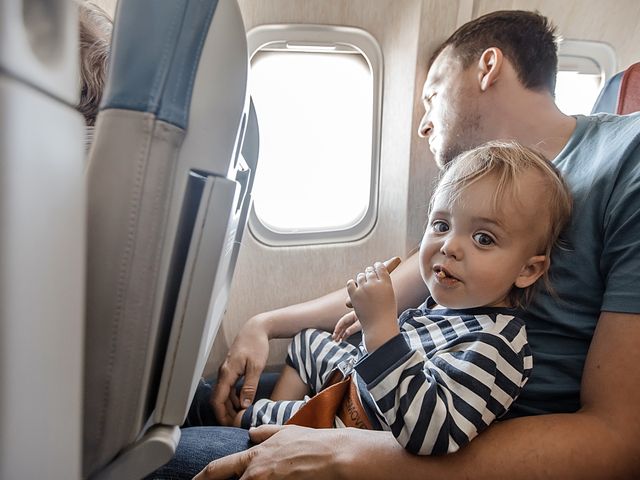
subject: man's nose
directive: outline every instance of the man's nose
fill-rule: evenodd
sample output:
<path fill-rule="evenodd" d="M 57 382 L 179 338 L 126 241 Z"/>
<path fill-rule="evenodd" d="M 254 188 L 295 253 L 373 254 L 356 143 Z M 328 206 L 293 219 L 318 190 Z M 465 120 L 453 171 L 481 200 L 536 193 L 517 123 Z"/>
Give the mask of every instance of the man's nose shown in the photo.
<path fill-rule="evenodd" d="M 418 132 L 419 136 L 424 138 L 428 138 L 432 132 L 433 128 L 433 123 L 429 120 L 428 116 L 428 112 L 424 114 L 420 123 Z"/>

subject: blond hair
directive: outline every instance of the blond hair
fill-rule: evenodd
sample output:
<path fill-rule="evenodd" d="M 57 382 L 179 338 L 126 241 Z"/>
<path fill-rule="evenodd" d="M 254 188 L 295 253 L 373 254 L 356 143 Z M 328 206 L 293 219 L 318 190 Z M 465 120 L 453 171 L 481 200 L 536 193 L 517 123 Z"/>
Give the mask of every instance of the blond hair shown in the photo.
<path fill-rule="evenodd" d="M 86 126 L 94 126 L 105 83 L 110 56 L 110 44 L 113 27 L 112 19 L 103 9 L 93 3 L 77 1 L 79 9 L 80 72 L 81 86 L 80 100 L 76 108 L 85 118 Z"/>
<path fill-rule="evenodd" d="M 538 172 L 542 180 L 540 185 L 545 191 L 545 202 L 543 206 L 548 216 L 547 228 L 542 234 L 539 254 L 546 256 L 545 272 L 542 277 L 545 288 L 553 294 L 548 272 L 551 253 L 554 248 L 562 246 L 561 234 L 570 221 L 572 206 L 572 198 L 568 187 L 558 170 L 541 153 L 513 141 L 491 141 L 459 155 L 447 165 L 439 180 L 431 200 L 430 211 L 433 205 L 434 199 L 438 194 L 446 194 L 450 202 L 454 202 L 465 188 L 490 175 L 496 179 L 497 185 L 493 199 L 494 207 L 498 212 L 506 198 L 518 198 L 518 180 L 524 172 L 533 171 Z M 513 306 L 526 306 L 532 299 L 536 283 L 524 290 L 513 286 L 508 299 Z"/>

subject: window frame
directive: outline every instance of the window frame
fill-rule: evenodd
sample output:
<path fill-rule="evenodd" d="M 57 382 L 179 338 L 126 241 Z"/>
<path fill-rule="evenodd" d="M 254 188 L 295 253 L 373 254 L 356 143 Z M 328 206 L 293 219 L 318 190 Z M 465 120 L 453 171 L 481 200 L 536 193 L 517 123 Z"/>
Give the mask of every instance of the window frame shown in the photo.
<path fill-rule="evenodd" d="M 605 42 L 587 40 L 567 39 L 563 39 L 558 46 L 558 72 L 568 70 L 561 67 L 572 61 L 569 59 L 576 58 L 592 62 L 599 68 L 601 76 L 601 81 L 599 87 L 600 93 L 608 80 L 617 73 L 618 64 L 616 52 L 612 46 Z"/>
<path fill-rule="evenodd" d="M 295 51 L 317 52 L 333 46 L 355 50 L 364 57 L 370 68 L 372 77 L 372 119 L 370 191 L 368 208 L 359 222 L 347 228 L 321 231 L 303 232 L 277 232 L 262 223 L 252 206 L 248 222 L 249 230 L 254 238 L 261 243 L 272 247 L 309 245 L 358 241 L 370 234 L 375 226 L 378 216 L 382 110 L 383 72 L 383 57 L 381 48 L 373 36 L 364 30 L 358 28 L 330 25 L 304 24 L 275 24 L 258 26 L 250 30 L 247 35 L 250 62 L 259 50 L 276 47 L 286 50 L 282 43 Z"/>

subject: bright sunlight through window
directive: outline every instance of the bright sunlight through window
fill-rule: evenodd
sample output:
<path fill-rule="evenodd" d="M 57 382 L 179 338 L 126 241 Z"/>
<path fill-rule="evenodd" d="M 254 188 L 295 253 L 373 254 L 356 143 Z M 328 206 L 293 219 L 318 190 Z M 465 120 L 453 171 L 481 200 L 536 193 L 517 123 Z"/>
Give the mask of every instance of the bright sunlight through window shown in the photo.
<path fill-rule="evenodd" d="M 255 213 L 262 224 L 270 230 L 280 234 L 336 231 L 350 228 L 362 220 L 371 205 L 373 85 L 371 70 L 365 58 L 357 51 L 342 53 L 286 50 L 258 51 L 252 59 L 252 79 L 251 89 L 260 127 L 260 161 L 253 194 Z"/>
<path fill-rule="evenodd" d="M 556 103 L 559 109 L 564 113 L 568 115 L 582 114 L 586 115 L 590 113 L 601 89 L 602 76 L 599 74 L 587 74 L 576 71 L 559 71 L 557 75 L 555 93 Z"/>
<path fill-rule="evenodd" d="M 615 73 L 616 65 L 616 54 L 610 46 L 601 42 L 597 42 L 578 40 L 564 40 L 559 44 L 558 59 L 558 73 L 556 79 L 555 97 L 557 106 L 564 114 L 571 115 L 582 114 L 586 115 L 590 113 L 606 80 Z"/>

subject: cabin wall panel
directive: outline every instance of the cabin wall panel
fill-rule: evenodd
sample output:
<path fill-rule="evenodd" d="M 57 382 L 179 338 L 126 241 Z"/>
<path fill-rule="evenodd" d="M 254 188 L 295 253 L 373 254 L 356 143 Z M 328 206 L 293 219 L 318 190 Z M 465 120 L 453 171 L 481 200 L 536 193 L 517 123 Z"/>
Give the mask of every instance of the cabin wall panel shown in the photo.
<path fill-rule="evenodd" d="M 352 26 L 365 29 L 377 39 L 383 51 L 384 71 L 379 209 L 378 222 L 369 237 L 357 242 L 300 247 L 268 247 L 259 243 L 247 232 L 243 241 L 226 315 L 205 373 L 215 373 L 233 339 L 245 321 L 257 313 L 314 298 L 344 285 L 347 279 L 372 261 L 399 254 L 404 255 L 418 247 L 425 224 L 428 203 L 437 173 L 427 142 L 416 134 L 422 116 L 421 95 L 428 61 L 435 48 L 454 31 L 459 20 L 466 20 L 470 11 L 473 18 L 500 9 L 538 10 L 552 19 L 564 38 L 606 41 L 617 51 L 620 70 L 640 59 L 640 22 L 640 3 L 636 0 L 574 0 L 367 0 L 238 0 L 247 30 L 259 25 L 274 23 L 311 23 Z M 271 363 L 281 363 L 285 351 L 286 340 L 272 344 Z M 91 0 L 113 13 L 117 0 Z"/>
<path fill-rule="evenodd" d="M 422 89 L 426 78 L 428 63 L 434 51 L 451 33 L 455 29 L 460 9 L 467 9 L 467 0 L 460 2 L 436 0 L 423 0 L 421 14 L 419 19 L 421 27 L 417 38 L 416 74 L 412 116 L 411 139 L 410 168 L 408 180 L 407 231 L 405 250 L 411 252 L 418 249 L 426 224 L 429 200 L 438 175 L 438 170 L 435 163 L 427 140 L 419 137 L 418 130 L 424 111 L 422 104 Z"/>
<path fill-rule="evenodd" d="M 231 342 L 246 320 L 258 313 L 314 298 L 345 285 L 347 279 L 375 260 L 405 253 L 407 230 L 407 186 L 410 169 L 410 152 L 413 133 L 412 113 L 415 90 L 417 43 L 421 5 L 421 0 L 322 0 L 275 0 L 269 1 L 239 0 L 247 30 L 259 25 L 274 23 L 312 23 L 358 27 L 370 32 L 379 43 L 383 52 L 384 64 L 381 159 L 378 220 L 372 232 L 362 241 L 299 247 L 269 247 L 259 243 L 247 231 L 239 256 L 226 314 L 220 332 L 217 337 L 205 373 L 214 373 L 224 357 Z M 286 340 L 271 343 L 270 363 L 282 363 L 286 352 Z M 331 186 L 327 185 L 327 194 L 331 193 Z"/>

